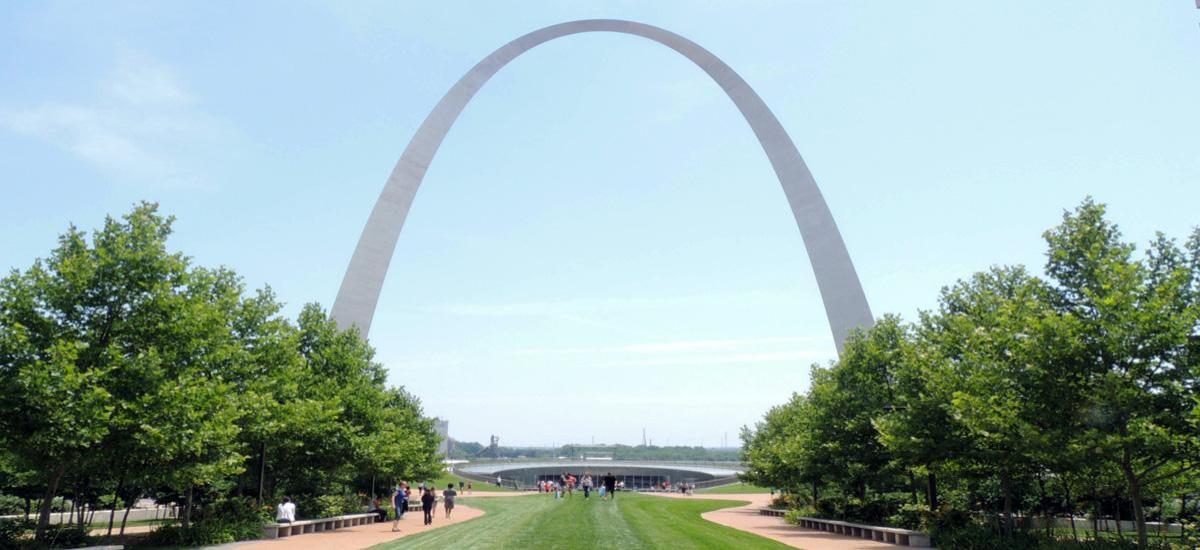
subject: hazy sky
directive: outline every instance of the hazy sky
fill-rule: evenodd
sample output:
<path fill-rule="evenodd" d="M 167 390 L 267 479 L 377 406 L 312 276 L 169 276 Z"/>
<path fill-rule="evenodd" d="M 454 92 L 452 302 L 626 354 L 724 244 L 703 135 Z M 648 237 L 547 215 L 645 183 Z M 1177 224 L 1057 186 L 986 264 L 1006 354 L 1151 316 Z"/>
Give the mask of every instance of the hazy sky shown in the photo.
<path fill-rule="evenodd" d="M 355 242 L 390 169 L 423 118 L 460 75 L 499 45 L 542 26 L 579 18 L 626 18 L 660 26 L 690 38 L 724 59 L 756 89 L 788 130 L 818 180 L 847 244 L 875 313 L 914 314 L 933 305 L 940 287 L 991 264 L 1043 265 L 1041 233 L 1089 193 L 1105 203 L 1128 237 L 1144 243 L 1157 229 L 1179 238 L 1200 221 L 1200 12 L 1191 0 L 1011 2 L 655 2 L 3 2 L 0 11 L 0 268 L 23 267 L 48 252 L 69 221 L 88 228 L 144 199 L 179 217 L 173 244 L 203 265 L 230 265 L 253 287 L 271 284 L 293 315 L 305 301 L 331 305 Z M 427 412 L 448 418 L 453 437 L 484 442 L 494 432 L 504 444 L 640 441 L 643 426 L 655 443 L 716 445 L 807 384 L 809 364 L 834 358 L 832 339 L 800 237 L 771 168 L 744 120 L 707 76 L 673 51 L 638 37 L 588 33 L 541 45 L 502 70 L 465 110 L 430 169 L 398 245 L 370 336 L 392 378 L 423 398 Z"/>

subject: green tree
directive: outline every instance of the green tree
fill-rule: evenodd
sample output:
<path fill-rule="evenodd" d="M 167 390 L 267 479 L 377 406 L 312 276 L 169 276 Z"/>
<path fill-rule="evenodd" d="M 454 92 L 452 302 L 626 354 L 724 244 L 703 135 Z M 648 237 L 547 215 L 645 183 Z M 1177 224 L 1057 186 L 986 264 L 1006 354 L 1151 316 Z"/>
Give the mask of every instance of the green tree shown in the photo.
<path fill-rule="evenodd" d="M 1001 493 L 1006 530 L 1011 533 L 1013 508 L 1021 488 L 1059 462 L 1062 449 L 1075 433 L 1078 403 L 1082 399 L 1074 350 L 1075 324 L 1070 317 L 1061 317 L 1053 306 L 1053 294 L 1047 285 L 1018 268 L 994 268 L 943 291 L 938 314 L 925 317 L 930 329 L 924 336 L 934 339 L 935 368 L 929 381 L 939 388 L 934 392 L 948 400 L 949 412 L 968 444 L 957 449 L 958 460 L 978 476 L 996 476 Z"/>
<path fill-rule="evenodd" d="M 811 443 L 813 414 L 807 398 L 804 394 L 794 394 L 787 403 L 773 407 L 753 429 L 743 428 L 741 435 L 743 443 L 743 461 L 747 468 L 741 477 L 745 481 L 763 486 L 776 487 L 795 492 L 802 488 L 811 488 L 813 500 L 819 497 L 818 492 L 824 477 L 816 446 Z"/>
<path fill-rule="evenodd" d="M 908 342 L 908 329 L 897 316 L 882 317 L 872 329 L 856 332 L 847 342 L 840 360 L 830 368 L 828 382 L 823 384 L 819 377 L 814 380 L 809 398 L 815 412 L 813 442 L 820 448 L 829 474 L 835 479 L 845 495 L 853 495 L 866 500 L 868 487 L 882 492 L 894 480 L 896 473 L 892 468 L 893 456 L 881 442 L 875 421 L 889 410 L 895 403 L 894 371 L 904 359 Z"/>
<path fill-rule="evenodd" d="M 1134 245 L 1123 242 L 1117 226 L 1104 218 L 1105 207 L 1088 199 L 1072 212 L 1065 213 L 1061 224 L 1044 235 L 1049 246 L 1046 270 L 1054 281 L 1063 311 L 1079 320 L 1080 362 L 1085 373 L 1090 418 L 1085 435 L 1093 451 L 1118 466 L 1123 475 L 1133 507 L 1139 545 L 1148 544 L 1143 501 L 1148 486 L 1200 466 L 1200 434 L 1191 419 L 1196 408 L 1197 385 L 1196 336 L 1200 331 L 1200 304 L 1197 300 L 1199 237 L 1193 234 L 1186 253 L 1161 235 L 1151 244 L 1145 261 L 1134 259 Z"/>

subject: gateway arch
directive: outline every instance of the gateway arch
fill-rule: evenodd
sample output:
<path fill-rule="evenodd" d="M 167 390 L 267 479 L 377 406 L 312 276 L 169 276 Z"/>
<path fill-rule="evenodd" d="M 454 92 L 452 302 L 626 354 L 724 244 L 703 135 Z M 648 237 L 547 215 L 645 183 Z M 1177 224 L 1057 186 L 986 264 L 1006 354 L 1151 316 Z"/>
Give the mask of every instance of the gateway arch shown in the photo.
<path fill-rule="evenodd" d="M 437 150 L 460 113 L 483 85 L 505 65 L 531 48 L 560 37 L 587 32 L 614 32 L 644 37 L 677 51 L 705 71 L 731 99 L 755 133 L 779 180 L 791 208 L 810 259 L 838 352 L 842 352 L 849 333 L 856 327 L 871 327 L 873 316 L 846 247 L 821 192 L 787 132 L 760 97 L 733 69 L 707 50 L 679 35 L 651 25 L 621 20 L 595 19 L 561 23 L 534 31 L 505 44 L 474 66 L 446 93 L 423 122 L 395 165 L 365 225 L 330 313 L 341 329 L 357 326 L 364 337 L 368 334 L 380 293 L 400 233 L 416 193 Z"/>

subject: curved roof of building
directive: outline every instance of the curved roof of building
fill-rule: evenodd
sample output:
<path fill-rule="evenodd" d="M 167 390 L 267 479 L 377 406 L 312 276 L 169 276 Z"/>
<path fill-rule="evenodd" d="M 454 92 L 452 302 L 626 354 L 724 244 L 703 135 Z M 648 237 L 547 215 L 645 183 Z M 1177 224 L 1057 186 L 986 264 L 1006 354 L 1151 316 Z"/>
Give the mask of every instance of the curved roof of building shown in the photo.
<path fill-rule="evenodd" d="M 489 476 L 507 471 L 540 468 L 548 468 L 568 470 L 584 470 L 601 471 L 607 469 L 650 469 L 687 471 L 704 474 L 717 478 L 737 476 L 742 470 L 732 466 L 722 466 L 703 464 L 693 464 L 670 462 L 603 460 L 585 460 L 567 459 L 569 460 L 518 462 L 491 462 L 460 465 L 457 469 L 473 474 Z"/>

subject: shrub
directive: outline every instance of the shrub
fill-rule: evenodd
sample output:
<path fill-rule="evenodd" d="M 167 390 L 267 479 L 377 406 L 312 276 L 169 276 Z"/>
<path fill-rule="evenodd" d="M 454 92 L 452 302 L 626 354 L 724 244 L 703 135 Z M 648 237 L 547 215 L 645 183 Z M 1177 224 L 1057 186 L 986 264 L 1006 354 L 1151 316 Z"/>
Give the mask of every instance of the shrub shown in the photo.
<path fill-rule="evenodd" d="M 251 523 L 260 525 L 274 519 L 271 515 L 269 508 L 257 505 L 253 499 L 245 498 L 227 498 L 217 500 L 205 506 L 198 515 L 198 521 L 203 522 L 238 523 Z"/>
<path fill-rule="evenodd" d="M 70 548 L 87 545 L 88 535 L 86 530 L 77 526 L 71 525 L 51 525 L 46 528 L 38 542 L 48 545 L 52 548 Z"/>
<path fill-rule="evenodd" d="M 189 527 L 171 525 L 160 527 L 144 540 L 143 544 L 150 546 L 199 546 L 221 544 L 260 538 L 263 524 L 270 520 L 266 509 L 255 504 L 253 500 L 242 498 L 229 498 L 214 501 L 198 511 Z"/>
<path fill-rule="evenodd" d="M 4 494 L 0 494 L 0 515 L 12 515 L 23 514 L 25 511 L 25 502 L 22 498 L 12 495 Z"/>
<path fill-rule="evenodd" d="M 298 505 L 298 511 L 304 518 L 323 518 L 362 512 L 361 500 L 355 495 L 344 494 L 346 495 L 325 495 L 314 498 L 311 503 L 302 508 Z"/>
<path fill-rule="evenodd" d="M 924 504 L 919 504 L 907 503 L 900 506 L 898 510 L 886 519 L 885 523 L 890 526 L 914 530 L 923 530 L 928 528 L 928 524 L 930 520 L 930 510 L 928 506 Z"/>
<path fill-rule="evenodd" d="M 958 550 L 1036 550 L 1042 547 L 1042 541 L 1036 536 L 1020 531 L 1013 533 L 1011 537 L 1004 537 L 990 527 L 975 523 L 970 523 L 954 528 L 936 528 L 932 530 L 931 536 L 935 545 L 941 548 L 952 548 Z"/>
<path fill-rule="evenodd" d="M 13 548 L 17 546 L 24 537 L 33 531 L 35 524 L 32 520 L 18 519 L 13 520 L 4 520 L 0 521 L 0 548 Z"/>
<path fill-rule="evenodd" d="M 826 497 L 816 500 L 813 504 L 813 509 L 818 517 L 834 519 L 840 519 L 842 516 L 842 507 L 840 501 L 835 498 Z"/>
<path fill-rule="evenodd" d="M 957 508 L 943 507 L 930 513 L 926 523 L 926 528 L 932 532 L 937 531 L 942 531 L 949 532 L 965 528 L 974 524 L 969 513 Z"/>
<path fill-rule="evenodd" d="M 799 507 L 802 501 L 795 495 L 788 493 L 778 493 L 772 500 L 769 507 L 779 509 L 789 509 Z"/>
<path fill-rule="evenodd" d="M 140 544 L 153 547 L 174 546 L 201 546 L 230 543 L 238 540 L 232 530 L 218 524 L 205 524 L 195 523 L 186 528 L 176 525 L 166 525 L 152 531 L 150 535 L 141 540 Z"/>
<path fill-rule="evenodd" d="M 786 523 L 793 524 L 798 524 L 801 517 L 817 517 L 811 512 L 813 512 L 812 508 L 807 506 L 790 510 L 786 512 L 784 518 Z"/>

